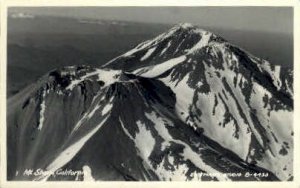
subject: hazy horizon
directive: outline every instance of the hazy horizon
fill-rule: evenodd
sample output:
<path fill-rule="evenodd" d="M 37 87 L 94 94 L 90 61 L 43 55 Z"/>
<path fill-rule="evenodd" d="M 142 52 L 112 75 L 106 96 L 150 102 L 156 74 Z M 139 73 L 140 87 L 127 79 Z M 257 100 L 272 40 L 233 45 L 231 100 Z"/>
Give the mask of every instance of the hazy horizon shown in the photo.
<path fill-rule="evenodd" d="M 84 18 L 110 20 L 117 20 L 149 23 L 174 24 L 186 22 L 205 27 L 217 27 L 225 29 L 256 31 L 263 32 L 280 33 L 289 35 L 293 35 L 293 8 L 289 7 L 11 7 L 9 9 L 9 13 L 16 13 L 20 12 L 28 14 L 38 15 L 67 17 L 76 18 Z"/>

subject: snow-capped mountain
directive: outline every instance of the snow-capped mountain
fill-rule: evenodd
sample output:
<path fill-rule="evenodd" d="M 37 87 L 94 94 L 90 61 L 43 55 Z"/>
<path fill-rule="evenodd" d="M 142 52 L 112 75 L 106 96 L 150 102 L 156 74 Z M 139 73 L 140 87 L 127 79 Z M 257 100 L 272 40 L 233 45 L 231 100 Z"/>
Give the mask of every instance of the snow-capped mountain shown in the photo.
<path fill-rule="evenodd" d="M 154 39 L 139 44 L 135 48 L 116 58 L 99 68 L 94 68 L 87 66 L 74 66 L 52 71 L 8 100 L 8 178 L 14 180 L 198 180 L 291 180 L 293 176 L 293 78 L 291 70 L 272 65 L 231 44 L 220 37 L 189 24 L 179 24 Z M 42 169 L 46 172 L 56 172 L 62 169 L 81 170 L 85 173 L 66 176 L 52 175 L 48 173 L 42 173 L 35 175 L 24 175 L 25 169 Z"/>

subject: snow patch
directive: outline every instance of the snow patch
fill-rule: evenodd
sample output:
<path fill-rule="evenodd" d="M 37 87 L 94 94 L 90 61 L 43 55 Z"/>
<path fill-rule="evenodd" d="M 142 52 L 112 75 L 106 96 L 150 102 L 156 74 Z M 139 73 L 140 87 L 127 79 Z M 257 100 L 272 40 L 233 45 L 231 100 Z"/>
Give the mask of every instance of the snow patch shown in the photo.
<path fill-rule="evenodd" d="M 155 77 L 160 75 L 173 67 L 186 60 L 186 56 L 179 56 L 181 57 L 174 58 L 157 65 L 149 67 L 138 69 L 135 71 L 134 72 L 135 74 L 139 72 L 143 72 L 140 76 L 146 77 L 149 78 Z M 146 72 L 142 71 L 144 70 L 148 70 Z"/>
<path fill-rule="evenodd" d="M 70 84 L 66 87 L 66 90 L 71 90 L 80 83 L 87 79 L 88 79 L 93 76 L 97 75 L 98 77 L 97 81 L 102 81 L 104 82 L 104 86 L 102 87 L 105 87 L 114 83 L 118 81 L 119 80 L 118 78 L 121 73 L 121 71 L 119 70 L 112 70 L 100 69 L 96 69 L 96 70 L 86 74 L 78 79 L 74 80 L 72 80 Z"/>
<path fill-rule="evenodd" d="M 269 62 L 265 61 L 260 65 L 260 68 L 267 72 L 271 77 L 274 85 L 276 86 L 277 90 L 280 90 L 282 84 L 280 79 L 280 75 L 281 67 L 277 65 L 277 66 L 274 67 L 275 70 L 273 71 L 271 67 L 271 64 Z"/>
<path fill-rule="evenodd" d="M 100 105 L 96 105 L 96 107 L 94 107 L 92 111 L 88 114 L 88 118 L 91 118 L 100 107 Z"/>
<path fill-rule="evenodd" d="M 173 140 L 171 136 L 165 126 L 166 126 L 165 124 L 172 126 L 173 126 L 172 122 L 166 119 L 162 119 L 162 118 L 154 114 L 156 113 L 152 112 L 150 113 L 146 113 L 145 115 L 147 118 L 148 119 L 154 123 L 155 128 L 160 136 L 164 139 L 164 143 L 163 141 L 161 148 L 162 152 L 169 144 L 169 141 Z"/>
<path fill-rule="evenodd" d="M 193 88 L 189 87 L 187 83 L 189 79 L 190 75 L 191 74 L 187 74 L 180 82 L 176 84 L 175 82 L 172 82 L 172 78 L 169 76 L 165 78 L 161 78 L 160 80 L 167 86 L 169 86 L 176 95 L 176 105 L 175 103 L 176 112 L 179 116 L 181 119 L 181 120 L 185 122 L 185 120 L 187 117 L 189 113 L 189 108 L 192 103 L 193 99 L 194 93 L 195 92 Z"/>
<path fill-rule="evenodd" d="M 106 104 L 102 110 L 102 115 L 103 115 L 107 114 L 112 108 L 114 106 L 110 103 L 107 103 L 109 104 Z"/>
<path fill-rule="evenodd" d="M 169 41 L 166 47 L 161 51 L 160 55 L 163 55 L 166 51 L 171 45 L 171 41 Z"/>
<path fill-rule="evenodd" d="M 183 39 L 177 46 L 177 47 L 173 54 L 176 54 L 179 50 L 184 41 Z"/>
<path fill-rule="evenodd" d="M 119 116 L 119 121 L 124 132 L 130 139 L 134 141 L 134 138 L 132 136 L 125 127 L 123 122 Z"/>
<path fill-rule="evenodd" d="M 201 38 L 199 42 L 194 45 L 191 49 L 187 50 L 188 54 L 194 53 L 195 52 L 206 46 L 207 46 L 211 36 L 211 33 L 210 33 L 206 31 L 200 31 L 202 35 L 201 34 Z"/>
<path fill-rule="evenodd" d="M 78 131 L 78 129 L 84 121 L 85 121 L 88 114 L 89 113 L 85 113 L 82 118 L 78 121 L 74 128 L 73 127 L 72 133 L 76 131 L 77 129 Z"/>
<path fill-rule="evenodd" d="M 147 51 L 147 53 L 139 60 L 143 61 L 149 58 L 155 50 L 157 48 L 155 47 L 150 49 Z"/>
<path fill-rule="evenodd" d="M 150 131 L 146 129 L 146 126 L 140 121 L 138 121 L 136 122 L 139 130 L 136 134 L 134 140 L 137 148 L 138 148 L 143 159 L 148 160 L 149 156 L 150 156 L 152 151 L 153 151 L 155 144 L 155 140 Z"/>
<path fill-rule="evenodd" d="M 166 159 L 164 158 L 162 162 L 158 165 L 155 171 L 158 176 L 159 176 L 161 180 L 178 181 L 186 181 L 188 180 L 185 174 L 188 172 L 189 168 L 186 164 L 175 164 L 174 161 L 174 157 L 170 155 L 168 155 Z M 169 170 L 165 168 L 164 164 L 167 163 L 167 162 L 174 167 L 174 171 Z M 196 180 L 200 180 L 202 179 L 198 179 Z"/>
<path fill-rule="evenodd" d="M 46 107 L 45 103 L 46 99 L 46 91 L 43 91 L 42 98 L 42 102 L 40 106 L 40 117 L 39 121 L 38 130 L 41 130 L 43 126 L 45 119 L 44 112 L 45 114 Z"/>

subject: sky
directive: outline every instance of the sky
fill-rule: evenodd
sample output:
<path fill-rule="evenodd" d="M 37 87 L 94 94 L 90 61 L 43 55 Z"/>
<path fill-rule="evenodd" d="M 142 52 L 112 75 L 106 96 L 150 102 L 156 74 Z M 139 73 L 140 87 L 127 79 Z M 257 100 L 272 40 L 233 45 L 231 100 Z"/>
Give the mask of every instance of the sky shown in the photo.
<path fill-rule="evenodd" d="M 8 12 L 20 12 L 38 15 L 46 15 L 70 17 L 81 18 L 87 18 L 104 19 L 130 21 L 152 23 L 160 23 L 175 24 L 185 22 L 207 27 L 217 27 L 227 29 L 245 30 L 269 32 L 278 33 L 282 33 L 291 35 L 293 32 L 293 8 L 289 7 L 41 7 L 17 7 L 11 7 Z"/>

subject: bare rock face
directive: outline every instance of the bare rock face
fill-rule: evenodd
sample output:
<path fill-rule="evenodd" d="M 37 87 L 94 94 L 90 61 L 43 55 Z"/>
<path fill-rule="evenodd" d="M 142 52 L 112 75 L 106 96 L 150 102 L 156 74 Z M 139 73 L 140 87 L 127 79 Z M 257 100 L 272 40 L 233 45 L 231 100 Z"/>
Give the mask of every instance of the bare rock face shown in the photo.
<path fill-rule="evenodd" d="M 239 180 L 289 180 L 293 178 L 293 80 L 292 71 L 273 65 L 229 43 L 220 37 L 189 24 L 179 24 L 155 38 L 138 45 L 133 49 L 114 59 L 101 68 L 96 68 L 85 66 L 74 66 L 52 71 L 8 100 L 7 120 L 8 124 L 8 180 L 127 180 L 131 181 L 152 180 L 195 180 L 199 181 L 212 180 L 222 181 Z M 24 176 L 25 169 L 41 169 L 48 172 L 58 172 L 69 169 L 86 172 L 82 174 L 63 175 L 41 174 Z M 263 175 L 245 177 L 246 173 Z"/>

